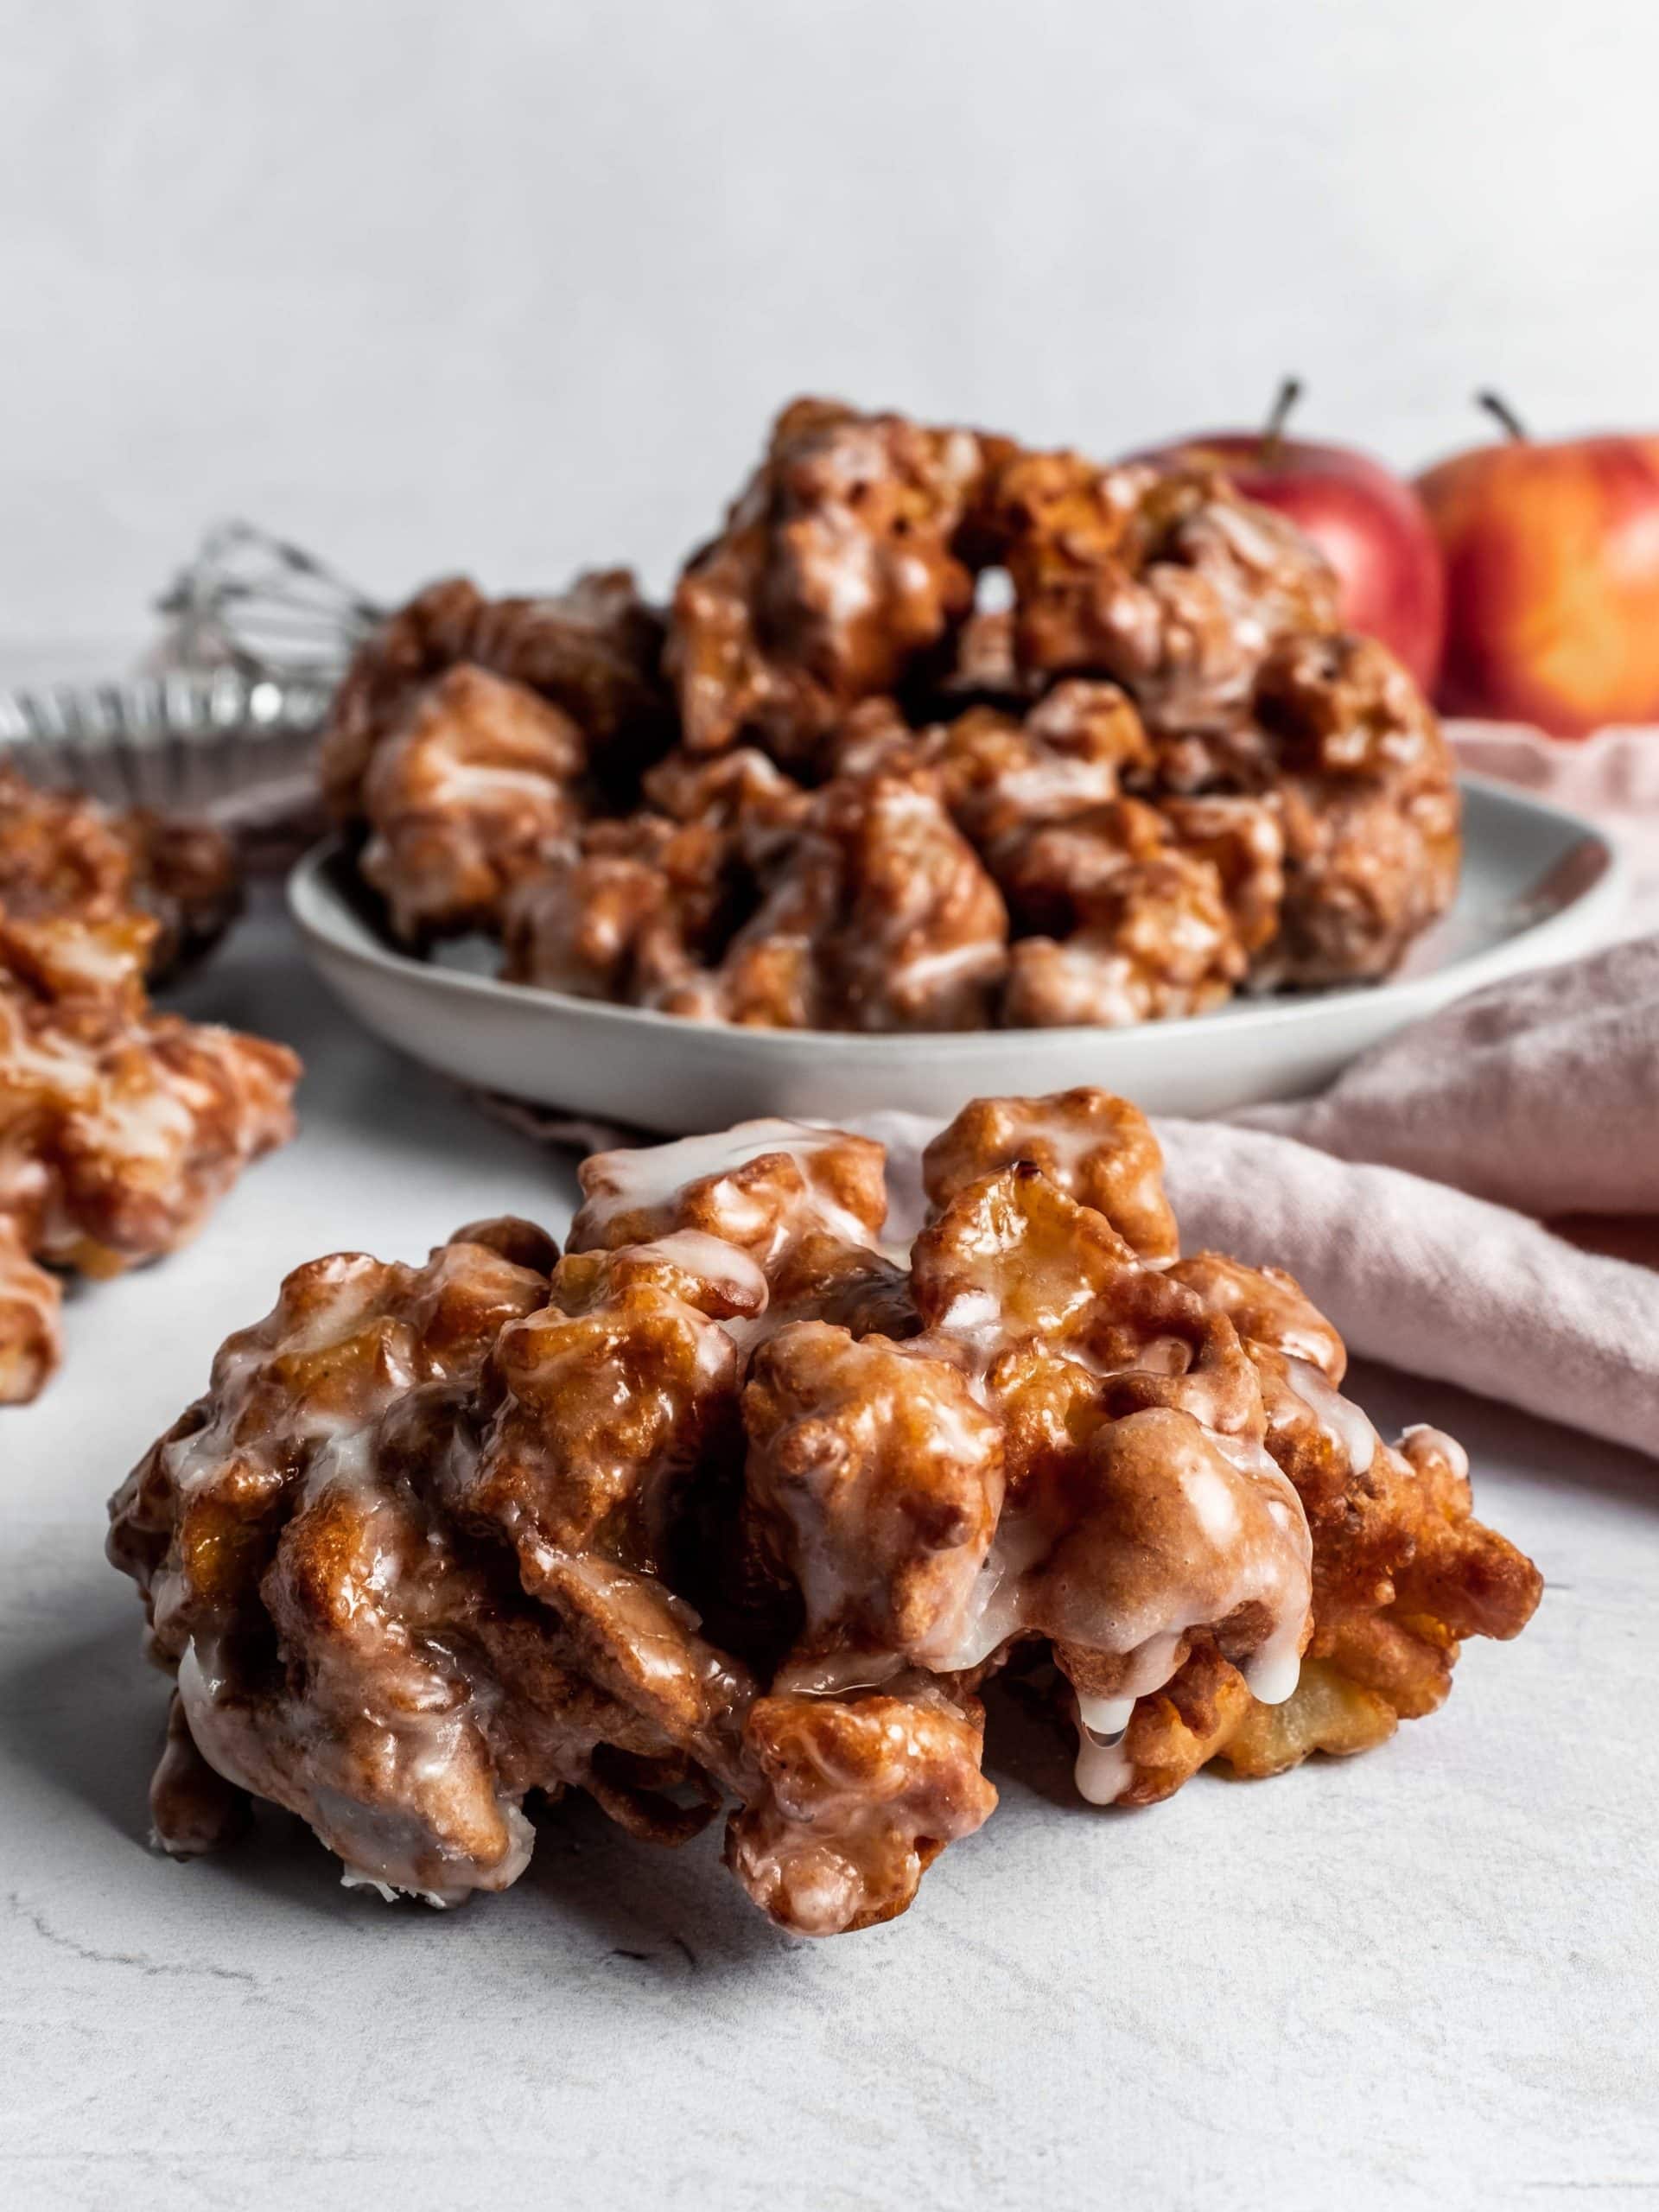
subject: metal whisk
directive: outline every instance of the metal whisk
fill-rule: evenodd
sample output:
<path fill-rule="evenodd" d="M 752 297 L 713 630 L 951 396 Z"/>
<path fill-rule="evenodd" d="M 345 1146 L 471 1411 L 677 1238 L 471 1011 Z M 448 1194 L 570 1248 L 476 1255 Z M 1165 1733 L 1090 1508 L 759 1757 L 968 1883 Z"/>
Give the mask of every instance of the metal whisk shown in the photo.
<path fill-rule="evenodd" d="M 245 522 L 231 519 L 211 529 L 192 560 L 156 602 L 168 626 L 151 662 L 159 670 L 233 668 L 250 678 L 329 685 L 339 678 L 357 645 L 382 619 L 385 612 L 315 556 Z"/>

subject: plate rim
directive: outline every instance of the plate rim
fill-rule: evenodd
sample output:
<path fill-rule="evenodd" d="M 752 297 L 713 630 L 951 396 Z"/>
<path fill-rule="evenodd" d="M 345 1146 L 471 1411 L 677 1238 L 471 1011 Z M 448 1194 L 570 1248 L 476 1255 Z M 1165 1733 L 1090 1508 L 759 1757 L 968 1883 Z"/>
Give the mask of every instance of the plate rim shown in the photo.
<path fill-rule="evenodd" d="M 303 939 L 369 973 L 391 976 L 459 998 L 617 1026 L 624 1029 L 728 1039 L 763 1052 L 786 1053 L 809 1043 L 879 1058 L 913 1051 L 918 1042 L 956 1049 L 1010 1039 L 1155 1039 L 1167 1047 L 1178 1035 L 1219 1038 L 1239 1030 L 1326 1020 L 1350 1005 L 1441 988 L 1452 974 L 1476 990 L 1489 975 L 1511 973 L 1518 945 L 1544 950 L 1560 935 L 1575 935 L 1590 922 L 1617 912 L 1628 899 L 1631 870 L 1614 831 L 1588 817 L 1484 775 L 1460 774 L 1459 789 L 1563 830 L 1601 849 L 1602 866 L 1592 881 L 1566 904 L 1497 941 L 1421 976 L 1400 977 L 1243 1004 L 1236 999 L 1206 1014 L 1112 1027 L 1097 1024 L 875 1033 L 812 1028 L 767 1028 L 709 1021 L 503 980 L 422 960 L 372 938 L 365 945 L 333 927 L 335 916 L 349 912 L 327 877 L 345 844 L 338 832 L 318 841 L 293 865 L 284 889 L 287 911 Z M 1547 957 L 1524 964 L 1546 967 Z"/>

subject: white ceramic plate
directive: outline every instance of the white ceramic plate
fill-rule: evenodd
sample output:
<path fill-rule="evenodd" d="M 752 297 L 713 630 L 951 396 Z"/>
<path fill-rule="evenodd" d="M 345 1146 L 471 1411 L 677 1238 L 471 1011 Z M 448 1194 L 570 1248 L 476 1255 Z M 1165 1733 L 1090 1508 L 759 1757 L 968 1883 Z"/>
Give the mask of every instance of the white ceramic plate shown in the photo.
<path fill-rule="evenodd" d="M 1465 781 L 1465 862 L 1460 893 L 1451 914 L 1415 947 L 1401 973 L 1383 985 L 1233 1002 L 1205 1016 L 1126 1029 L 1072 1028 L 877 1036 L 736 1028 L 680 1019 L 503 982 L 461 965 L 465 952 L 429 962 L 410 957 L 383 936 L 341 849 L 329 843 L 308 855 L 289 879 L 290 909 L 319 971 L 366 1026 L 409 1055 L 467 1083 L 572 1114 L 671 1134 L 715 1129 L 760 1114 L 824 1118 L 896 1108 L 947 1116 L 974 1096 L 1100 1084 L 1156 1112 L 1198 1116 L 1313 1090 L 1382 1037 L 1463 994 L 1511 973 L 1568 958 L 1607 938 L 1625 895 L 1624 868 L 1607 838 L 1584 818 L 1472 778 Z"/>

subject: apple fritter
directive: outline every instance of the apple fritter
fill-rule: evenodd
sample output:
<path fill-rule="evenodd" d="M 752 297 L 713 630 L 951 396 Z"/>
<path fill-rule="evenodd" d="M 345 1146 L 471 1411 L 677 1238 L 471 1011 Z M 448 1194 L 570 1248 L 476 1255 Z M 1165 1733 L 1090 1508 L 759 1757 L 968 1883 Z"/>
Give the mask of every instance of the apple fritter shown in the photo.
<path fill-rule="evenodd" d="M 107 991 L 137 982 L 163 984 L 212 950 L 239 913 L 244 892 L 235 849 L 225 833 L 211 823 L 139 807 L 117 811 L 80 794 L 44 791 L 0 766 L 0 906 L 16 966 L 31 957 L 54 983 L 67 985 L 77 970 L 81 988 Z"/>
<path fill-rule="evenodd" d="M 814 1936 L 869 1927 L 905 1910 L 932 1859 L 991 1814 L 978 1687 L 1010 1660 L 1076 1731 L 1078 1792 L 1093 1802 L 1152 1803 L 1214 1759 L 1250 1777 L 1366 1748 L 1443 1700 L 1463 1637 L 1515 1635 L 1538 1599 L 1537 1571 L 1472 1515 L 1465 1460 L 1450 1438 L 1414 1427 L 1390 1448 L 1343 1392 L 1343 1344 L 1289 1275 L 1206 1252 L 1179 1258 L 1151 1130 L 1124 1101 L 1083 1091 L 975 1102 L 926 1151 L 927 1221 L 908 1247 L 887 1243 L 887 1157 L 870 1138 L 780 1120 L 588 1160 L 567 1252 L 524 1222 L 471 1224 L 417 1268 L 340 1254 L 290 1274 L 270 1316 L 227 1340 L 205 1394 L 151 1450 L 113 1501 L 110 1554 L 144 1593 L 152 1654 L 178 1681 L 152 1803 L 162 1840 L 182 1855 L 230 1840 L 257 1797 L 296 1810 L 342 1861 L 346 1878 L 448 1903 L 515 1880 L 535 1844 L 532 1813 L 575 1787 L 634 1834 L 678 1843 L 727 1808 L 726 1863 L 756 1904 L 783 1927 Z"/>
<path fill-rule="evenodd" d="M 137 814 L 114 817 L 87 800 L 39 792 L 0 772 L 0 1405 L 33 1398 L 58 1364 L 60 1291 L 43 1268 L 105 1277 L 158 1257 L 191 1238 L 250 1161 L 292 1134 L 291 1099 L 300 1064 L 283 1046 L 157 1010 L 146 987 L 159 964 L 201 948 L 224 924 L 236 889 L 229 849 L 217 832 Z"/>

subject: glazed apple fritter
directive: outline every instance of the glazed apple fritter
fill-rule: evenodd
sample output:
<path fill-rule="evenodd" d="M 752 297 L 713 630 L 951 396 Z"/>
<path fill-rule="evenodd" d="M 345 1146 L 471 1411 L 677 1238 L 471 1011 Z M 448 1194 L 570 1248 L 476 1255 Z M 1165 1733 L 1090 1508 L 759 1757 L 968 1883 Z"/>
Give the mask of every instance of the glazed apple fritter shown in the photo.
<path fill-rule="evenodd" d="M 297 1811 L 359 1881 L 448 1903 L 515 1880 L 533 1849 L 535 1811 L 576 1788 L 634 1834 L 678 1843 L 727 1808 L 726 1864 L 780 1925 L 812 1936 L 868 1927 L 905 1910 L 931 1860 L 991 1814 L 980 1688 L 1010 1663 L 1076 1733 L 1078 1791 L 1095 1803 L 1149 1804 L 1216 1759 L 1249 1777 L 1370 1746 L 1443 1701 L 1462 1638 L 1516 1634 L 1541 1592 L 1531 1563 L 1472 1516 L 1465 1459 L 1452 1439 L 1420 1427 L 1390 1446 L 1343 1392 L 1344 1346 L 1288 1274 L 1179 1248 L 1152 1131 L 1124 1101 L 1082 1091 L 976 1101 L 926 1148 L 925 1220 L 890 1223 L 885 1149 L 868 1137 L 781 1121 L 588 1160 L 566 1251 L 522 1221 L 470 1224 L 415 1268 L 339 1254 L 290 1274 L 270 1315 L 226 1340 L 204 1395 L 152 1448 L 111 1503 L 111 1555 L 143 1592 L 151 1651 L 178 1684 L 152 1802 L 160 1839 L 184 1855 L 232 1835 L 254 1797 Z"/>
<path fill-rule="evenodd" d="M 230 849 L 215 830 L 141 813 L 111 815 L 88 800 L 43 792 L 0 772 L 0 1405 L 33 1398 L 60 1358 L 59 1269 L 105 1277 L 172 1250 L 194 1235 L 249 1161 L 289 1135 L 298 1062 L 283 1046 L 158 1010 L 147 988 L 158 971 L 205 948 L 226 925 L 238 898 Z"/>

